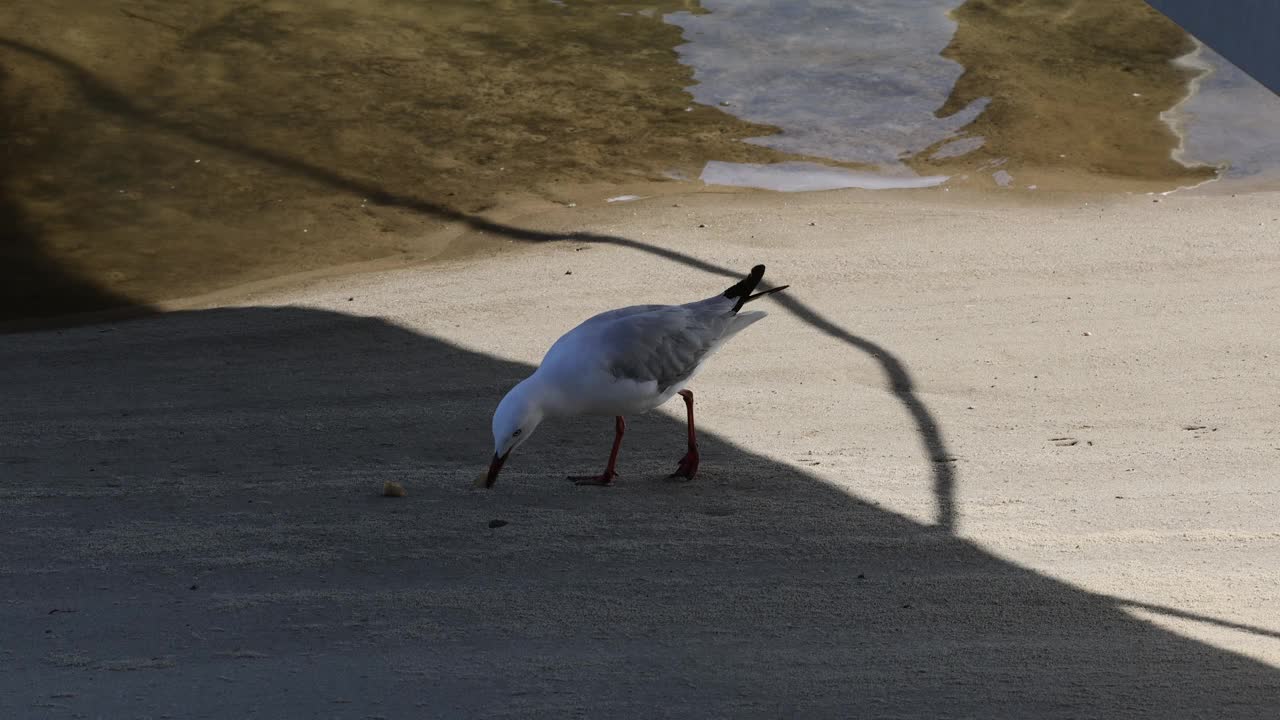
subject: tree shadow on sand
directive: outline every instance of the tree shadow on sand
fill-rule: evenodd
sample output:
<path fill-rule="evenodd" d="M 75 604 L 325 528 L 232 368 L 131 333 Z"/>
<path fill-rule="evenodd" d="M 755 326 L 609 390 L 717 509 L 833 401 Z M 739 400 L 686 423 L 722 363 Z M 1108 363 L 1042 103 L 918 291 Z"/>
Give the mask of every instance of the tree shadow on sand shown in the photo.
<path fill-rule="evenodd" d="M 500 394 L 532 368 L 477 354 L 376 319 L 298 308 L 248 308 L 170 314 L 112 326 L 0 338 L 4 394 L 0 562 L 11 581 L 0 605 L 0 716 L 71 714 L 166 713 L 184 717 L 312 716 L 463 717 L 1272 717 L 1280 690 L 1280 670 L 1134 619 L 1117 599 L 1096 595 L 1001 559 L 935 525 L 923 525 L 840 492 L 814 477 L 705 434 L 703 474 L 692 484 L 663 482 L 682 451 L 683 424 L 658 415 L 632 422 L 621 460 L 623 478 L 611 489 L 574 487 L 563 475 L 596 469 L 611 432 L 607 421 L 585 419 L 547 427 L 520 451 L 493 492 L 470 488 L 489 451 L 489 416 Z M 377 495 L 388 479 L 409 488 L 402 500 Z"/>

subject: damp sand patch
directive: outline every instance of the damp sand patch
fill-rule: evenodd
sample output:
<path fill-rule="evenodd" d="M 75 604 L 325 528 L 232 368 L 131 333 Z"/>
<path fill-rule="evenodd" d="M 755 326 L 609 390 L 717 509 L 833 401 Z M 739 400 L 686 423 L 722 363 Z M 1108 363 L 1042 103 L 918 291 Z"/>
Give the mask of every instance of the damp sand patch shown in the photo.
<path fill-rule="evenodd" d="M 671 182 L 663 173 L 675 170 L 694 176 L 707 159 L 770 163 L 786 156 L 739 140 L 775 131 L 691 101 L 692 71 L 676 60 L 680 31 L 659 17 L 684 5 L 652 6 L 656 13 L 623 15 L 635 6 L 619 2 L 568 4 L 445 1 L 428 5 L 381 0 L 354 6 L 340 2 L 176 5 L 156 9 L 147 21 L 83 0 L 52 6 L 21 0 L 0 8 L 0 24 L 21 30 L 0 48 L 6 74 L 0 84 L 6 161 L 0 180 L 18 234 L 4 239 L 14 257 L 0 272 L 7 294 L 0 320 L 188 297 L 243 283 L 375 259 L 427 260 L 451 248 L 450 224 L 466 215 L 487 212 L 513 193 L 563 201 L 582 183 Z M 74 8 L 74 32 L 63 32 Z"/>

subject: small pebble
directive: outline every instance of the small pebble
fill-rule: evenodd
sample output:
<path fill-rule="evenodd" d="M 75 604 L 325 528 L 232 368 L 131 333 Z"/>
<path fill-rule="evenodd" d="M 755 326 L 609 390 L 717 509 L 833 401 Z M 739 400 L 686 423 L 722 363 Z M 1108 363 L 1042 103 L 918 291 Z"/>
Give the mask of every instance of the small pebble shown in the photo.
<path fill-rule="evenodd" d="M 1085 332 L 1083 332 L 1082 335 L 1088 337 L 1089 335 L 1090 337 L 1092 333 L 1087 331 Z"/>
<path fill-rule="evenodd" d="M 499 528 L 507 525 L 509 521 L 498 519 L 494 519 L 488 522 L 488 528 Z"/>
<path fill-rule="evenodd" d="M 386 497 L 404 497 L 406 494 L 404 487 L 398 483 L 390 481 L 385 481 L 382 494 Z"/>
<path fill-rule="evenodd" d="M 571 275 L 573 274 L 572 271 L 567 271 L 563 274 L 567 275 Z"/>

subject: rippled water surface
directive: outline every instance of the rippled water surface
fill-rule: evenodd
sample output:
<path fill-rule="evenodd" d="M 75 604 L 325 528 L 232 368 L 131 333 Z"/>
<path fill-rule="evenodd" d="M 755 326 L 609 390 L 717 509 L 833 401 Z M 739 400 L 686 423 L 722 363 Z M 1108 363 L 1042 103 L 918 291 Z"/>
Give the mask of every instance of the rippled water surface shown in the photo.
<path fill-rule="evenodd" d="M 0 5 L 0 276 L 1 320 L 191 295 L 271 276 L 390 256 L 419 260 L 470 249 L 445 231 L 460 217 L 499 210 L 522 198 L 576 205 L 625 194 L 624 184 L 710 182 L 797 190 L 837 187 L 924 187 L 943 182 L 1010 193 L 1060 189 L 1169 190 L 1216 176 L 1264 178 L 1278 166 L 1276 100 L 1210 51 L 1191 56 L 1196 43 L 1140 0 L 734 0 L 619 2 L 524 0 L 281 0 L 174 3 L 157 0 L 14 0 Z"/>
<path fill-rule="evenodd" d="M 787 152 L 901 170 L 902 160 L 956 136 L 989 104 L 990 98 L 976 98 L 945 117 L 938 114 L 965 68 L 941 55 L 956 31 L 949 13 L 960 1 L 876 0 L 859 3 L 824 0 L 704 0 L 702 13 L 681 12 L 668 15 L 665 20 L 681 27 L 687 42 L 676 48 L 681 62 L 693 66 L 695 84 L 689 88 L 694 100 L 754 122 L 778 127 L 781 131 L 746 141 Z"/>

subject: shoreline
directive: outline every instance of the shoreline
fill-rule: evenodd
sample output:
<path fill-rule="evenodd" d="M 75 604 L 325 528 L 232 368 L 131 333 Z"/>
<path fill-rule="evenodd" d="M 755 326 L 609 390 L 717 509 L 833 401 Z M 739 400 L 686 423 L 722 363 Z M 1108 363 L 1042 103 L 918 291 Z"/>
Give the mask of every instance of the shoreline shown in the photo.
<path fill-rule="evenodd" d="M 820 83 L 785 83 L 801 95 L 773 104 L 779 127 L 745 120 L 769 97 L 749 72 L 721 85 L 695 79 L 734 57 L 736 42 L 705 46 L 661 12 L 638 15 L 606 5 L 448 3 L 433 15 L 395 2 L 306 13 L 301 7 L 171 6 L 149 33 L 137 34 L 143 20 L 115 9 L 86 5 L 66 33 L 46 7 L 24 1 L 2 11 L 22 37 L 0 42 L 8 70 L 2 88 L 10 163 L 0 172 L 0 213 L 17 229 L 4 239 L 15 259 L 7 263 L 4 318 L 100 308 L 105 301 L 160 307 L 173 300 L 298 272 L 402 256 L 412 261 L 451 256 L 449 230 L 454 220 L 518 212 L 511 203 L 591 203 L 582 189 L 629 186 L 697 176 L 713 161 L 736 164 L 737 170 L 795 161 L 865 172 L 843 109 L 820 123 L 825 129 L 793 148 L 794 154 L 758 143 L 788 145 L 806 134 L 805 113 L 830 108 L 822 87 L 838 87 L 850 111 L 878 106 L 878 97 L 916 99 L 908 110 L 894 110 L 885 116 L 858 116 L 879 130 L 876 157 L 894 156 L 920 176 L 950 176 L 950 190 L 999 187 L 1165 192 L 1204 175 L 1170 160 L 1169 152 L 1178 141 L 1158 113 L 1187 93 L 1187 72 L 1164 60 L 1182 53 L 1186 37 L 1164 18 L 1139 1 L 1058 14 L 1051 9 L 957 7 L 947 47 L 920 53 L 955 84 L 938 86 L 930 71 L 906 69 L 900 78 L 890 57 L 878 54 L 879 67 L 896 82 L 870 82 L 857 74 L 857 57 L 818 55 L 826 74 Z M 772 47 L 777 7 L 686 18 Z M 986 108 L 954 138 L 942 131 L 966 116 L 955 112 Z M 894 112 L 905 112 L 925 135 L 905 135 Z M 450 32 L 487 23 L 503 30 L 495 34 Z M 778 56 L 779 70 L 795 69 L 803 56 Z M 825 137 L 827 161 L 804 154 Z M 573 40 L 590 27 L 597 42 L 584 45 Z"/>
<path fill-rule="evenodd" d="M 1189 130 L 1185 126 L 1185 108 L 1199 92 L 1203 81 L 1214 72 L 1213 66 L 1203 60 L 1203 55 L 1206 45 L 1193 38 L 1195 44 L 1192 50 L 1172 61 L 1175 65 L 1199 71 L 1188 79 L 1187 93 L 1179 102 L 1160 113 L 1160 119 L 1167 124 L 1179 141 L 1177 146 L 1171 152 L 1171 158 L 1187 167 L 1199 166 L 1203 163 L 1190 163 L 1184 159 Z M 1218 179 L 1221 178 L 1224 167 L 1218 167 Z"/>

